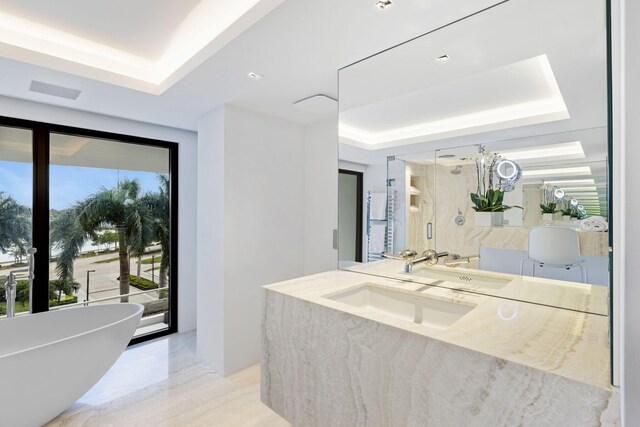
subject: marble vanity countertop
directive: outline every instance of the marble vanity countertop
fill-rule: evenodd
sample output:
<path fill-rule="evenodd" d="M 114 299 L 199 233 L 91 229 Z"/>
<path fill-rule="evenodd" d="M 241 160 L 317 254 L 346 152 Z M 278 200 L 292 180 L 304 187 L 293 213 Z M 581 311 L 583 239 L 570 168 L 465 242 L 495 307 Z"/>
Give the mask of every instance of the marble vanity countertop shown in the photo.
<path fill-rule="evenodd" d="M 399 260 L 389 260 L 352 265 L 345 270 L 425 284 L 434 284 L 438 286 L 456 289 L 463 289 L 471 292 L 562 308 L 607 316 L 609 311 L 608 300 L 608 287 L 604 286 L 526 276 L 522 276 L 460 267 L 453 268 L 439 265 L 429 267 L 419 264 L 414 266 L 412 275 L 403 272 L 404 262 Z M 442 281 L 419 276 L 421 271 L 428 272 L 428 270 L 448 274 L 455 273 L 510 281 L 503 288 L 489 288 L 466 283 Z"/>
<path fill-rule="evenodd" d="M 265 289 L 367 319 L 413 333 L 553 374 L 611 391 L 610 378 L 610 353 L 608 341 L 608 317 L 486 296 L 433 286 L 421 292 L 425 295 L 454 302 L 477 305 L 474 309 L 446 329 L 439 329 L 398 319 L 329 299 L 325 297 L 366 283 L 398 289 L 411 293 L 425 286 L 421 283 L 407 282 L 350 271 L 337 270 L 264 286 Z"/>

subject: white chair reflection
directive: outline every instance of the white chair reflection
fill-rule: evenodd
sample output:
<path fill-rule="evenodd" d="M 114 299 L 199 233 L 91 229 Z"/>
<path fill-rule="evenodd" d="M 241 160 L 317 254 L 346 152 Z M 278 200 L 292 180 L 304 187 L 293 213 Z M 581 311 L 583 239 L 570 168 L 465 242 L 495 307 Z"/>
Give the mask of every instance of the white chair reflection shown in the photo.
<path fill-rule="evenodd" d="M 587 272 L 587 268 L 582 261 L 580 254 L 580 246 L 578 232 L 574 229 L 550 226 L 532 228 L 529 233 L 528 244 L 528 258 L 522 260 L 519 274 L 523 274 L 525 262 L 532 262 L 533 266 L 533 275 L 535 278 L 536 266 L 547 267 L 563 268 L 568 270 L 575 267 L 580 267 L 582 282 L 586 284 L 588 279 Z"/>

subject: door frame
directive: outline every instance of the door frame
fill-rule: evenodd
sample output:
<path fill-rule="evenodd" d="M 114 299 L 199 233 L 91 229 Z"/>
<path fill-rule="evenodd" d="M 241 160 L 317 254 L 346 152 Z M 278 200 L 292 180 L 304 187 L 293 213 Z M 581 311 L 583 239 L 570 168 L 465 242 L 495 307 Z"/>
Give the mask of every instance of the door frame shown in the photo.
<path fill-rule="evenodd" d="M 362 262 L 363 256 L 362 252 L 363 244 L 363 172 L 354 171 L 345 169 L 339 169 L 339 174 L 353 175 L 356 176 L 357 195 L 356 202 L 357 203 L 356 210 L 356 242 L 355 248 L 356 252 L 355 257 L 355 262 Z"/>

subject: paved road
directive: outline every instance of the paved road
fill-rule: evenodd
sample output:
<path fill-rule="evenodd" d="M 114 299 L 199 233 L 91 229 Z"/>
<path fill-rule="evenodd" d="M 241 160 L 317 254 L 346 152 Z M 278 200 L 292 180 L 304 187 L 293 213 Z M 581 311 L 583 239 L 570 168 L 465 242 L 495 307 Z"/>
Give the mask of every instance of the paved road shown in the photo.
<path fill-rule="evenodd" d="M 74 263 L 74 279 L 82 285 L 78 293 L 78 302 L 86 300 L 86 279 L 88 270 L 96 270 L 90 274 L 90 299 L 97 299 L 115 296 L 119 295 L 119 261 L 117 260 L 106 263 L 95 263 L 98 261 L 117 258 L 118 253 L 112 253 L 93 257 L 76 259 Z M 146 295 L 136 296 L 129 298 L 133 301 L 140 301 L 156 299 L 158 294 L 154 292 Z M 143 277 L 151 280 L 151 273 L 144 272 L 152 267 L 150 264 L 143 264 L 141 269 Z M 132 258 L 130 261 L 131 274 L 135 275 L 137 272 L 137 258 Z M 56 277 L 55 270 L 55 263 L 50 263 L 50 277 Z M 155 281 L 158 282 L 158 270 L 156 270 L 155 277 Z M 136 288 L 131 287 L 130 292 L 137 292 Z M 156 259 L 159 265 L 159 255 L 156 255 Z M 158 247 L 149 248 L 150 251 L 157 249 Z M 151 256 L 144 256 L 143 259 L 151 258 Z"/>

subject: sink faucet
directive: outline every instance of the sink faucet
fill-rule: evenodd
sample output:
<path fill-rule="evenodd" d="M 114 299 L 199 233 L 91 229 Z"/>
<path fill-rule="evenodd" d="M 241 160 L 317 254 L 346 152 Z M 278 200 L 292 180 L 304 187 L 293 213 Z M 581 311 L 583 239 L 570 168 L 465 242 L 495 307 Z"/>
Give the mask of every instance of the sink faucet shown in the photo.
<path fill-rule="evenodd" d="M 418 258 L 407 259 L 405 262 L 404 271 L 406 273 L 412 273 L 413 265 L 420 263 L 424 263 L 430 266 L 437 264 L 440 258 L 449 256 L 449 252 L 441 252 L 439 253 L 432 249 L 429 249 L 424 251 L 420 257 Z"/>
<path fill-rule="evenodd" d="M 383 252 L 383 257 L 392 259 L 403 260 L 408 260 L 413 259 L 416 255 L 417 257 L 417 253 L 415 250 L 409 249 L 403 249 L 405 250 L 401 250 L 398 254 L 384 253 Z"/>
<path fill-rule="evenodd" d="M 444 263 L 446 266 L 454 268 L 460 265 L 469 263 L 473 260 L 480 259 L 480 255 L 474 255 L 462 257 L 458 254 L 450 254 L 444 259 Z"/>
<path fill-rule="evenodd" d="M 6 316 L 7 318 L 15 316 L 15 305 L 17 286 L 17 280 L 16 273 L 28 272 L 29 284 L 29 292 L 30 306 L 29 304 L 30 314 L 32 311 L 32 296 L 34 273 L 34 255 L 37 250 L 33 248 L 28 249 L 29 259 L 29 267 L 24 269 L 13 270 L 9 272 L 4 285 L 6 302 Z"/>

